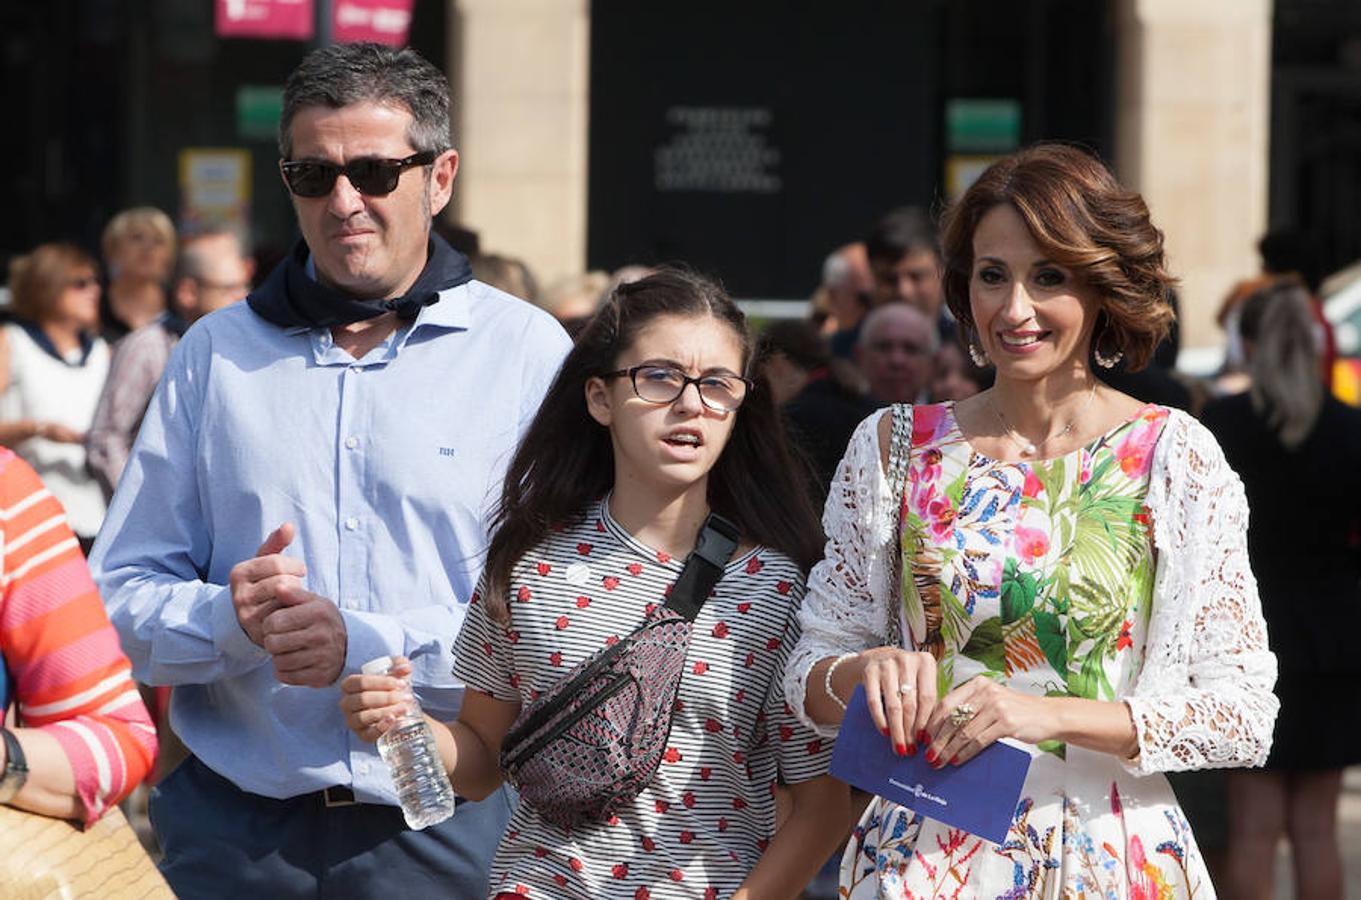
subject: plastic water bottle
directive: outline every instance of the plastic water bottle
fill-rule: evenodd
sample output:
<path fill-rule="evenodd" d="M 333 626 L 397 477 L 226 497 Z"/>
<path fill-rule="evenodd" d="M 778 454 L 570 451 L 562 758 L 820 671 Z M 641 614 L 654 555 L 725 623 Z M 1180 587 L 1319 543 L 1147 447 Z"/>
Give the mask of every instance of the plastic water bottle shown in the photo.
<path fill-rule="evenodd" d="M 456 801 L 453 789 L 438 752 L 434 736 L 418 705 L 412 700 L 410 711 L 397 720 L 376 742 L 379 754 L 389 767 L 405 819 L 410 828 L 418 830 L 443 821 L 454 814 Z M 366 675 L 384 675 L 390 673 L 392 658 L 385 656 L 369 661 L 360 670 Z"/>

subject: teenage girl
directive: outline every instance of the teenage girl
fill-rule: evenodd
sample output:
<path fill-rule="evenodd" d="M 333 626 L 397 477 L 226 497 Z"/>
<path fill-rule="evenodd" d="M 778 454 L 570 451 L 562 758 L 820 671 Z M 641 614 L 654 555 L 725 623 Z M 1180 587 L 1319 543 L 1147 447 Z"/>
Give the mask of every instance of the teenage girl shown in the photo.
<path fill-rule="evenodd" d="M 849 799 L 846 788 L 826 774 L 832 742 L 822 741 L 787 708 L 780 688 L 786 657 L 799 637 L 797 613 L 807 571 L 820 555 L 820 528 L 784 439 L 768 390 L 747 379 L 753 344 L 742 313 L 718 286 L 687 272 L 664 270 L 619 288 L 583 330 L 509 468 L 482 582 L 457 641 L 454 674 L 468 685 L 458 721 L 434 725 L 442 757 L 459 796 L 481 799 L 500 785 L 499 746 L 521 709 L 590 654 L 627 634 L 664 598 L 711 509 L 739 525 L 745 537 L 695 621 L 666 755 L 650 784 L 617 817 L 568 832 L 543 821 L 529 803 L 521 802 L 497 851 L 489 887 L 494 897 L 636 898 L 795 897 L 848 831 Z M 402 710 L 407 685 L 399 677 L 354 675 L 341 683 L 348 724 L 362 738 L 375 741 Z M 776 829 L 775 788 L 787 783 L 793 808 Z"/>

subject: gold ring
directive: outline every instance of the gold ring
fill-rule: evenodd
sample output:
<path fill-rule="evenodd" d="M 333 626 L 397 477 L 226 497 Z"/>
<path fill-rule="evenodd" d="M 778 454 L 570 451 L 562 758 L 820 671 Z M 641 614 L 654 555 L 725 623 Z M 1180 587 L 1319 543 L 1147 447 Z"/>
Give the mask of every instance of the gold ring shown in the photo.
<path fill-rule="evenodd" d="M 950 722 L 958 728 L 962 727 L 968 723 L 978 713 L 969 703 L 963 703 L 950 712 Z"/>

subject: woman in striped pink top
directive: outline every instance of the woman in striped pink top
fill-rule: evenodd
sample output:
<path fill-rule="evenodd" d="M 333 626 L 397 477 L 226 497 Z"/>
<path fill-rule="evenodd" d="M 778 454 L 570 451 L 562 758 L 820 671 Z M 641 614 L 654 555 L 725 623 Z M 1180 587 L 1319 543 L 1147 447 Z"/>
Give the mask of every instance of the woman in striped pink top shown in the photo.
<path fill-rule="evenodd" d="M 0 705 L 7 713 L 0 746 L 0 802 L 41 814 L 92 822 L 124 797 L 145 777 L 155 758 L 157 736 L 130 675 L 130 663 L 124 656 L 60 503 L 49 493 L 30 466 L 7 449 L 0 448 L 0 661 Z"/>

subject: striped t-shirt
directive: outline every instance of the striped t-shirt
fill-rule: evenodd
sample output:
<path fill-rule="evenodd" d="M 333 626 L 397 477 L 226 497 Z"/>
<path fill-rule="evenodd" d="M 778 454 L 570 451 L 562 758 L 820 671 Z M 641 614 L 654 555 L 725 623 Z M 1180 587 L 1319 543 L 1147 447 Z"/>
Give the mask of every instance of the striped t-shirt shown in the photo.
<path fill-rule="evenodd" d="M 156 734 L 130 675 L 130 663 L 122 651 L 60 503 L 43 485 L 31 467 L 8 449 L 0 448 L 0 552 L 4 561 L 0 597 L 0 651 L 17 704 L 18 725 L 42 730 L 55 739 L 71 763 L 88 823 L 126 796 L 148 773 L 156 753 Z"/>
<path fill-rule="evenodd" d="M 786 658 L 799 637 L 797 611 L 805 583 L 796 565 L 782 554 L 760 547 L 734 557 L 696 619 L 667 752 L 651 783 L 630 806 L 611 821 L 566 832 L 542 820 L 528 803 L 520 803 L 497 852 L 491 874 L 491 889 L 548 898 L 697 898 L 730 896 L 754 866 L 774 832 L 776 779 L 794 784 L 826 774 L 832 746 L 803 726 L 784 702 L 781 685 Z M 505 702 L 529 703 L 588 655 L 629 633 L 664 595 L 681 570 L 681 561 L 641 544 L 611 518 L 604 501 L 594 504 L 577 523 L 553 534 L 515 566 L 509 591 L 510 623 L 504 627 L 491 619 L 476 596 L 457 642 L 455 672 L 469 686 Z"/>

